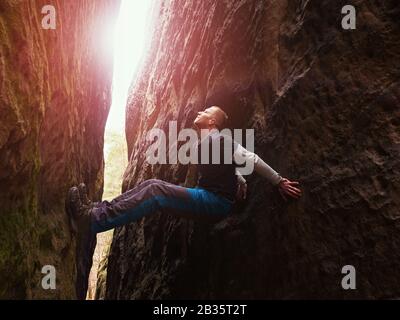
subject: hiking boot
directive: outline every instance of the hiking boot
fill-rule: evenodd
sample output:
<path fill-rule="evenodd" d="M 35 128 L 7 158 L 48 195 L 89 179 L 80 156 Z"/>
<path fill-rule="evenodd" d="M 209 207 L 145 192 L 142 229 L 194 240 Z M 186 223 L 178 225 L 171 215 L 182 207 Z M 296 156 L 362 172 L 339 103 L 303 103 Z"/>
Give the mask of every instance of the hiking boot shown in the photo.
<path fill-rule="evenodd" d="M 69 189 L 66 200 L 65 206 L 69 219 L 71 225 L 72 231 L 76 234 L 78 230 L 77 229 L 76 221 L 77 219 L 79 210 L 81 206 L 80 196 L 79 191 L 77 187 L 73 187 Z"/>
<path fill-rule="evenodd" d="M 88 224 L 90 225 L 90 217 L 89 210 L 95 205 L 88 198 L 85 189 L 86 187 L 83 183 L 78 187 L 74 187 L 70 188 L 67 196 L 66 203 L 66 210 L 68 214 L 74 234 L 75 233 L 79 232 L 82 227 L 85 229 L 85 225 Z M 83 193 L 80 193 L 79 187 L 83 184 L 82 190 Z M 82 199 L 87 202 L 86 203 L 82 202 Z"/>
<path fill-rule="evenodd" d="M 80 183 L 78 187 L 79 191 L 80 199 L 82 204 L 90 206 L 92 203 L 93 202 L 89 199 L 86 185 L 84 183 Z"/>
<path fill-rule="evenodd" d="M 88 278 L 92 263 L 93 255 L 96 244 L 96 233 L 93 232 L 91 228 L 91 212 L 92 206 L 83 204 L 81 201 L 82 196 L 80 195 L 78 187 L 73 186 L 69 191 L 67 196 L 66 207 L 70 222 L 73 230 L 77 237 L 76 250 L 76 264 L 77 268 L 76 289 L 77 298 L 81 300 L 85 299 L 88 285 Z"/>

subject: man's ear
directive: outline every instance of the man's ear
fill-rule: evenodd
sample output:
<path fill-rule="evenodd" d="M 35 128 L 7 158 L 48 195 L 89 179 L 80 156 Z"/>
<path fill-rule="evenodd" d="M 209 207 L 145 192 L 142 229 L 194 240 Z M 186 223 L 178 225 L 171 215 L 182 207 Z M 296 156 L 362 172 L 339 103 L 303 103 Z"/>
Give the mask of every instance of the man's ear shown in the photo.
<path fill-rule="evenodd" d="M 209 125 L 215 125 L 216 124 L 216 120 L 213 118 L 212 117 L 209 121 Z"/>

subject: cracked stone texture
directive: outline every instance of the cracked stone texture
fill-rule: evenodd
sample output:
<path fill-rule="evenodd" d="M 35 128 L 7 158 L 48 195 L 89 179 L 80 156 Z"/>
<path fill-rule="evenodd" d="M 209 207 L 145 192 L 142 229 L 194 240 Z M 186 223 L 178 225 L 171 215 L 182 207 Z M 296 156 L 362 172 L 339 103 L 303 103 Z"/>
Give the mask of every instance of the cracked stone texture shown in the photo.
<path fill-rule="evenodd" d="M 64 208 L 66 192 L 71 186 L 82 181 L 87 183 L 91 198 L 101 199 L 103 183 L 103 134 L 111 96 L 112 58 L 103 37 L 104 28 L 112 25 L 120 1 L 108 0 L 76 0 L 72 1 L 52 0 L 1 0 L 0 5 L 0 172 L 0 298 L 16 299 L 31 298 L 40 299 L 75 298 L 75 242 L 71 234 Z M 43 275 L 41 271 L 44 265 L 53 265 L 56 269 L 56 290 L 43 290 L 41 284 Z M 53 5 L 56 10 L 56 30 L 46 30 L 42 28 L 42 20 L 44 16 L 41 12 L 43 5 Z"/>
<path fill-rule="evenodd" d="M 178 128 L 189 128 L 197 111 L 213 104 L 221 105 L 230 115 L 230 125 L 235 128 L 255 128 L 255 151 L 283 176 L 300 182 L 304 193 L 300 201 L 283 201 L 276 189 L 255 174 L 248 178 L 249 195 L 246 203 L 238 205 L 232 216 L 217 224 L 199 223 L 157 214 L 115 230 L 108 265 L 106 299 L 208 298 L 277 299 L 311 298 L 340 299 L 399 297 L 400 293 L 400 277 L 395 273 L 400 267 L 400 51 L 400 3 L 396 0 L 379 1 L 295 0 L 190 1 L 166 0 L 161 2 L 155 13 L 158 18 L 149 53 L 139 77 L 131 89 L 126 116 L 126 131 L 130 161 L 124 177 L 124 191 L 149 178 L 158 178 L 179 184 L 190 185 L 190 174 L 186 165 L 150 165 L 145 162 L 146 132 L 153 127 L 167 129 L 169 120 L 178 120 Z M 347 4 L 353 4 L 357 11 L 357 30 L 341 29 L 341 7 Z M 342 290 L 343 265 L 353 265 L 356 269 L 357 290 Z"/>

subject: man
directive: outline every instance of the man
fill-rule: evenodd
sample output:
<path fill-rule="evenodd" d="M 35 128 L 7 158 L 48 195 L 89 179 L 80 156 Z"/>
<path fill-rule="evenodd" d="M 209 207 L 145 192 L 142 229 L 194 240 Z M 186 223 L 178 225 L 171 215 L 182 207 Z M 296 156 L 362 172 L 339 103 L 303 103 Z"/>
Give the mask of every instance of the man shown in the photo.
<path fill-rule="evenodd" d="M 223 162 L 219 164 L 207 163 L 199 163 L 197 167 L 199 178 L 196 188 L 187 188 L 156 179 L 147 180 L 117 197 L 110 202 L 104 201 L 94 204 L 88 199 L 85 184 L 70 189 L 67 198 L 66 207 L 74 231 L 78 234 L 77 253 L 78 270 L 77 289 L 78 298 L 83 299 L 86 293 L 87 285 L 87 276 L 90 270 L 96 237 L 96 233 L 103 232 L 134 221 L 158 211 L 168 214 L 193 219 L 208 219 L 215 221 L 228 216 L 236 199 L 245 199 L 247 190 L 246 181 L 241 175 L 237 174 L 235 160 L 228 163 Z M 280 194 L 286 199 L 286 195 L 296 199 L 301 196 L 301 190 L 297 187 L 299 183 L 282 177 L 255 154 L 247 150 L 232 140 L 232 146 L 233 160 L 241 158 L 253 162 L 255 171 L 264 177 L 272 184 L 278 186 Z M 226 141 L 219 131 L 223 126 L 228 117 L 224 111 L 218 106 L 212 106 L 199 113 L 194 121 L 194 125 L 199 129 L 205 130 L 206 134 L 198 146 L 201 154 L 201 144 L 205 143 L 207 148 L 213 144 L 214 140 L 220 140 L 223 149 Z"/>

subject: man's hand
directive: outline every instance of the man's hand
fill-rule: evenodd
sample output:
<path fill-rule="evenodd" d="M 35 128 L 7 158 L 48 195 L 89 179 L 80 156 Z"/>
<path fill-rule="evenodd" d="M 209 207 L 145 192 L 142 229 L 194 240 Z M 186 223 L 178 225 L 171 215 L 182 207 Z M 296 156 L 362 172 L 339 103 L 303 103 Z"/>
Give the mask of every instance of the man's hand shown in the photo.
<path fill-rule="evenodd" d="M 245 183 L 238 183 L 238 186 L 236 194 L 236 198 L 238 201 L 242 201 L 246 199 L 247 193 L 247 184 Z"/>
<path fill-rule="evenodd" d="M 297 199 L 302 195 L 302 191 L 298 188 L 295 186 L 299 186 L 299 182 L 295 181 L 291 181 L 285 178 L 283 178 L 279 183 L 278 185 L 279 191 L 282 197 L 287 201 L 286 195 L 287 197 L 287 195 L 293 198 Z"/>

